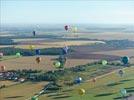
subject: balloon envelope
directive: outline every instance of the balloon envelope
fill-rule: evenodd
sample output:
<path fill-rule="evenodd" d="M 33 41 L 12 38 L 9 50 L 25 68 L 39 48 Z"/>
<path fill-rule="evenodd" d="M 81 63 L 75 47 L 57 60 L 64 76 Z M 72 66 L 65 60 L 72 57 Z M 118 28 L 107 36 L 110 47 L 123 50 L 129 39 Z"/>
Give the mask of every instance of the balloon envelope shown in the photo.
<path fill-rule="evenodd" d="M 33 100 L 38 100 L 38 97 L 34 96 L 30 99 Z"/>
<path fill-rule="evenodd" d="M 64 27 L 66 31 L 69 29 L 67 25 L 64 26 Z"/>
<path fill-rule="evenodd" d="M 126 89 L 121 89 L 120 92 L 124 97 L 127 93 Z"/>
<path fill-rule="evenodd" d="M 119 70 L 118 73 L 120 76 L 123 76 L 124 72 L 123 70 Z"/>
<path fill-rule="evenodd" d="M 5 71 L 5 66 L 1 65 L 0 67 L 0 71 Z"/>
<path fill-rule="evenodd" d="M 36 49 L 35 51 L 36 55 L 40 55 L 40 49 Z"/>
<path fill-rule="evenodd" d="M 82 78 L 81 77 L 77 77 L 79 78 L 76 78 L 75 82 L 76 84 L 80 84 L 82 82 Z"/>
<path fill-rule="evenodd" d="M 18 51 L 16 54 L 17 57 L 20 57 L 21 55 Z"/>
<path fill-rule="evenodd" d="M 85 90 L 83 89 L 79 89 L 78 92 L 79 95 L 84 95 L 85 94 Z"/>
<path fill-rule="evenodd" d="M 57 61 L 52 64 L 57 68 L 59 68 L 61 64 L 59 61 Z"/>
<path fill-rule="evenodd" d="M 68 53 L 68 49 L 69 49 L 67 46 L 62 49 L 63 53 L 63 54 L 67 54 Z"/>
<path fill-rule="evenodd" d="M 129 60 L 129 57 L 125 56 L 121 58 L 123 59 L 121 60 L 123 63 L 124 64 L 128 64 Z"/>
<path fill-rule="evenodd" d="M 103 66 L 107 65 L 108 62 L 106 60 L 102 60 L 102 65 L 105 65 Z"/>
<path fill-rule="evenodd" d="M 73 27 L 72 29 L 73 33 L 76 33 L 78 29 L 76 28 L 78 27 Z"/>
<path fill-rule="evenodd" d="M 96 82 L 96 78 L 94 78 L 91 80 L 95 83 Z"/>
<path fill-rule="evenodd" d="M 34 32 L 33 30 L 33 36 L 37 35 L 36 34 L 35 30 Z"/>
<path fill-rule="evenodd" d="M 37 57 L 36 60 L 37 63 L 40 63 L 41 61 L 41 57 Z"/>
<path fill-rule="evenodd" d="M 35 47 L 34 45 L 29 45 L 29 49 L 33 50 Z"/>

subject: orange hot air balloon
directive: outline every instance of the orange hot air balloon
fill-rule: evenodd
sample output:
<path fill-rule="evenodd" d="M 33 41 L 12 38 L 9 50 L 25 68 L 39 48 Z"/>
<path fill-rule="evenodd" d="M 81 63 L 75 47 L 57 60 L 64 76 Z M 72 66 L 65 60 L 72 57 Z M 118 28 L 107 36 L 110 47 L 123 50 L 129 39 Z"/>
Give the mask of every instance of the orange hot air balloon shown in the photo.
<path fill-rule="evenodd" d="M 0 71 L 3 71 L 1 72 L 5 71 L 5 66 L 1 65 L 0 67 Z"/>
<path fill-rule="evenodd" d="M 36 60 L 37 63 L 39 64 L 41 61 L 41 57 L 37 57 Z"/>

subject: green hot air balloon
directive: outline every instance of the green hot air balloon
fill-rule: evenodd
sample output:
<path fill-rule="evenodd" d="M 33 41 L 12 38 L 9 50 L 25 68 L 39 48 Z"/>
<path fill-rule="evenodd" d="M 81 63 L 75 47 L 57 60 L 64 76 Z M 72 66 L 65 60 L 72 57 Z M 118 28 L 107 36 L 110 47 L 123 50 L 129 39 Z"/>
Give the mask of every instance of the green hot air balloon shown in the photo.
<path fill-rule="evenodd" d="M 61 64 L 59 61 L 54 62 L 53 64 L 56 68 L 60 68 Z"/>
<path fill-rule="evenodd" d="M 122 56 L 121 62 L 125 65 L 126 63 L 127 65 L 129 61 L 129 57 L 125 56 L 123 58 Z"/>
<path fill-rule="evenodd" d="M 16 57 L 20 57 L 21 55 L 18 51 L 16 54 Z"/>
<path fill-rule="evenodd" d="M 33 100 L 39 100 L 37 96 L 34 96 L 30 99 Z"/>
<path fill-rule="evenodd" d="M 107 63 L 107 60 L 102 60 L 102 62 L 101 62 L 103 66 L 107 65 L 108 61 Z"/>

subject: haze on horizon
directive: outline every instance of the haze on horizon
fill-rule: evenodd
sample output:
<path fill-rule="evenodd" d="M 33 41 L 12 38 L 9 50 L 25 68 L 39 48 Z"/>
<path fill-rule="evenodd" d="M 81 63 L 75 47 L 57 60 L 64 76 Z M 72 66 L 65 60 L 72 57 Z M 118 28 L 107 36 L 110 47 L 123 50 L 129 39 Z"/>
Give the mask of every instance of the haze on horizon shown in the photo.
<path fill-rule="evenodd" d="M 10 23 L 19 24 L 43 24 L 50 23 L 48 24 L 60 23 L 64 23 L 68 24 L 73 23 L 82 23 L 93 24 L 91 23 L 97 24 L 95 23 L 104 24 L 134 24 L 134 1 L 130 0 L 118 0 L 120 1 L 114 0 L 109 1 L 97 0 L 67 0 L 63 1 L 59 0 L 36 0 L 38 1 L 32 0 L 19 0 L 21 1 L 15 0 L 10 0 L 12 1 L 6 0 L 1 0 L 1 19 L 0 17 L 1 24 L 12 24 Z"/>

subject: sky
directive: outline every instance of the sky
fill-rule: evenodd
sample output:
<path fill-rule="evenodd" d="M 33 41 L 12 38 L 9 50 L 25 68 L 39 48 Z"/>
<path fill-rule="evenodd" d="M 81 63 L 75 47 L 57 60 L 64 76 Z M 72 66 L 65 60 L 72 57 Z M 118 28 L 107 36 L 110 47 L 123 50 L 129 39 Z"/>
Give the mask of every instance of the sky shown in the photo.
<path fill-rule="evenodd" d="M 68 23 L 66 24 L 73 23 L 84 23 L 91 24 L 89 23 L 96 24 L 134 24 L 134 0 L 0 0 L 1 11 L 0 12 L 0 20 L 1 24 L 34 24 L 59 23 Z"/>

